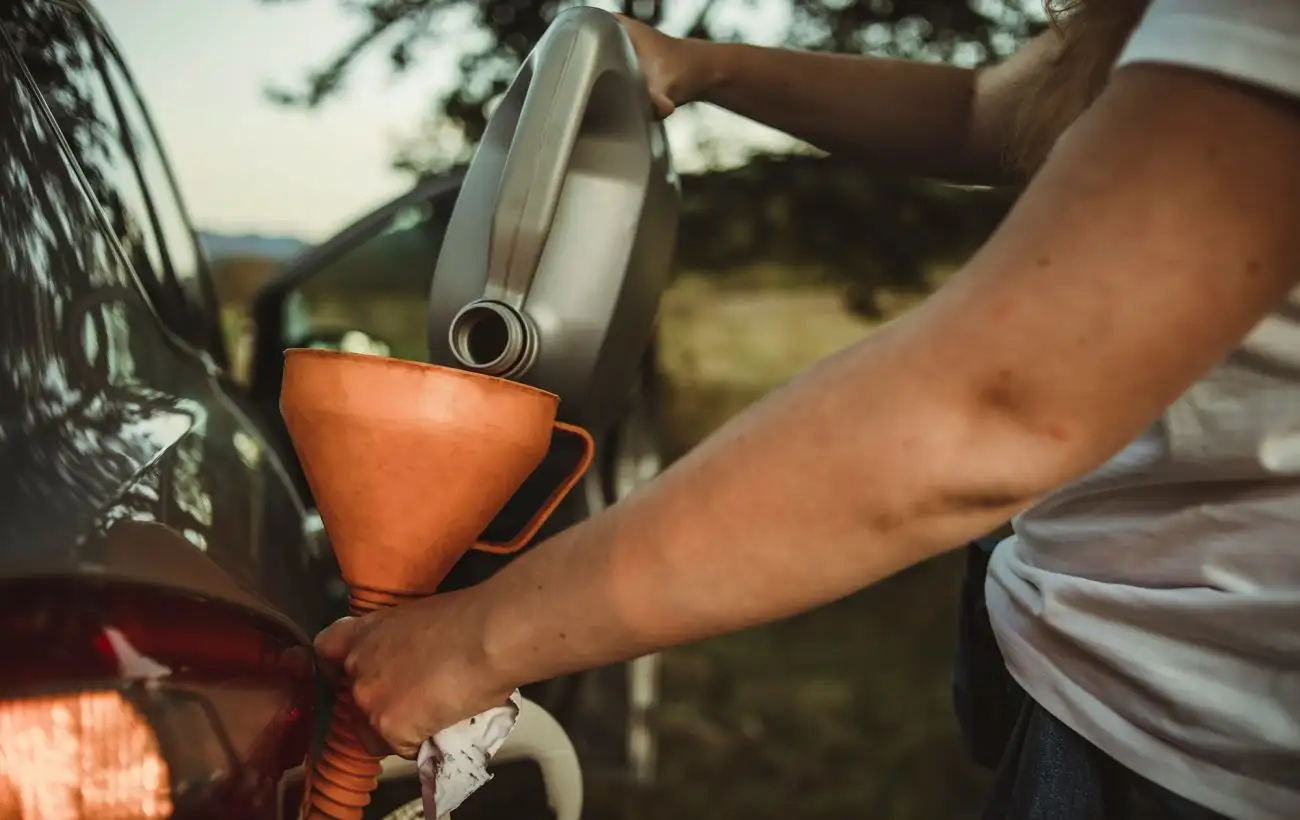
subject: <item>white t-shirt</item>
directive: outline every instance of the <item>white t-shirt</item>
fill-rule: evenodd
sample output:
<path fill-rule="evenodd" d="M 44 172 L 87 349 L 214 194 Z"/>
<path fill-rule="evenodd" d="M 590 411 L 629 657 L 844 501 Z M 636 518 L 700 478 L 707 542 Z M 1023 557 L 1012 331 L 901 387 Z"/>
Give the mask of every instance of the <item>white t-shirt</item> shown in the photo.
<path fill-rule="evenodd" d="M 1235 820 L 1297 820 L 1300 816 L 1300 291 L 1299 286 L 1229 359 L 1191 388 L 1140 438 L 1096 472 L 1052 494 L 1016 520 L 1015 535 L 997 546 L 986 589 L 993 624 L 1012 675 L 1038 703 L 1121 764 L 1175 793 Z M 1117 63 L 1156 62 L 1203 70 L 1300 98 L 1300 0 L 1155 0 Z"/>

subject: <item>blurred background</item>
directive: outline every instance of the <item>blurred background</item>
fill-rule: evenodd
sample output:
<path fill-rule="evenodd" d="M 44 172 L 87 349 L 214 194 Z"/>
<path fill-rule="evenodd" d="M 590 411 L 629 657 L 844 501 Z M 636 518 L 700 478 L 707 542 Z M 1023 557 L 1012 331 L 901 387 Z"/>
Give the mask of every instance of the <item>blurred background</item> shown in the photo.
<path fill-rule="evenodd" d="M 501 0 L 97 0 L 153 112 L 212 265 L 237 376 L 245 377 L 250 296 L 286 261 L 427 177 L 453 173 L 470 157 L 495 99 L 563 3 Z M 926 296 L 997 224 L 1014 193 L 868 176 L 848 158 L 822 156 L 810 147 L 716 109 L 693 105 L 670 118 L 669 132 L 685 195 L 676 281 L 663 304 L 658 354 L 663 386 L 655 431 L 670 457 L 685 451 L 725 420 L 814 360 L 849 344 Z M 985 777 L 964 761 L 950 707 L 949 678 L 960 562 L 954 555 L 925 564 L 866 592 L 801 618 L 670 653 L 665 657 L 659 777 L 651 794 L 634 800 L 617 791 L 592 794 L 589 816 L 616 818 L 977 818 Z M 1045 23 L 1040 4 L 1032 0 L 614 0 L 596 4 L 652 23 L 673 34 L 978 65 L 1007 54 Z M 425 307 L 420 301 L 384 293 L 380 269 L 366 299 L 341 291 L 319 293 L 311 310 L 362 326 L 378 326 L 394 348 L 423 348 Z"/>

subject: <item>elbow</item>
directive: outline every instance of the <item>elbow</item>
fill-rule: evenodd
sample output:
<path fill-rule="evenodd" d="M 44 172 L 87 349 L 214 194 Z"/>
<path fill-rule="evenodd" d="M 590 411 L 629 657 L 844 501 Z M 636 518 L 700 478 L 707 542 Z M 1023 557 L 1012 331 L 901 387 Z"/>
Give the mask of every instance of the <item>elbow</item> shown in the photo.
<path fill-rule="evenodd" d="M 1055 490 L 1103 464 L 1130 437 L 1108 424 L 1105 413 L 1091 412 L 1082 402 L 1074 406 L 1057 399 L 1037 400 L 1031 395 L 1016 396 L 1002 376 L 992 386 L 976 391 L 960 412 L 961 420 L 953 425 L 959 437 L 946 443 L 951 452 L 961 452 L 960 469 L 938 485 L 944 489 L 939 503 L 946 507 L 976 513 L 982 511 L 1019 512 Z"/>
<path fill-rule="evenodd" d="M 909 424 L 926 430 L 898 470 L 902 480 L 892 486 L 893 491 L 871 505 L 877 513 L 889 507 L 896 514 L 876 517 L 870 523 L 873 530 L 920 525 L 928 531 L 920 538 L 940 552 L 998 527 L 1054 490 L 1101 464 L 1113 449 L 1102 444 L 1095 425 L 1080 414 L 1052 412 L 986 392 L 974 395 L 969 402 L 933 402 L 934 412 L 912 414 Z"/>

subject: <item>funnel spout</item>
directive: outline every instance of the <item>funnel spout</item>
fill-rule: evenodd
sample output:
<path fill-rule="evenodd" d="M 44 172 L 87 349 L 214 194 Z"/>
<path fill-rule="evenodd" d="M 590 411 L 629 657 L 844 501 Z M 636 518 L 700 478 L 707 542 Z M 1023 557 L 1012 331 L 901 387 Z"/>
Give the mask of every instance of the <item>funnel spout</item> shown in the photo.
<path fill-rule="evenodd" d="M 465 369 L 490 375 L 517 378 L 525 373 L 536 350 L 534 335 L 530 326 L 520 314 L 509 306 L 499 302 L 484 299 L 467 304 L 452 320 L 449 329 L 449 343 L 454 356 Z"/>

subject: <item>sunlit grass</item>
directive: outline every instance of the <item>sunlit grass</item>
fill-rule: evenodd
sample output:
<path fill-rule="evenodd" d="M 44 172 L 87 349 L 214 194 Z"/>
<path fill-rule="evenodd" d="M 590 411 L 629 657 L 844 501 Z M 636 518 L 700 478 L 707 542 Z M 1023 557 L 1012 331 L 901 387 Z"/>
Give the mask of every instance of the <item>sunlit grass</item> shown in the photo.
<path fill-rule="evenodd" d="M 665 295 L 660 318 L 660 365 L 672 388 L 666 407 L 663 434 L 676 455 L 765 393 L 793 377 L 814 362 L 860 340 L 882 322 L 902 314 L 925 298 L 921 294 L 884 293 L 878 298 L 884 317 L 874 321 L 852 314 L 845 306 L 842 286 L 819 281 L 815 274 L 770 267 L 738 271 L 727 276 L 683 274 Z M 945 277 L 948 271 L 936 271 L 934 281 Z"/>

